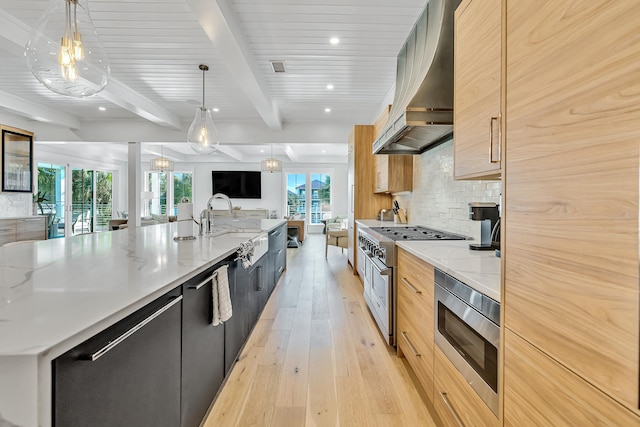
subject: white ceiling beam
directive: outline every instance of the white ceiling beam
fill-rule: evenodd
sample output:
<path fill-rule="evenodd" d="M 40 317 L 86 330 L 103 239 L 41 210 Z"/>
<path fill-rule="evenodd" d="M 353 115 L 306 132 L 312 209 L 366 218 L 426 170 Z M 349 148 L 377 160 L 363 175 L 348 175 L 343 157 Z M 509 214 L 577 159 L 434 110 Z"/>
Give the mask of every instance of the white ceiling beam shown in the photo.
<path fill-rule="evenodd" d="M 141 117 L 165 127 L 178 129 L 182 128 L 180 120 L 176 115 L 161 107 L 117 80 L 110 78 L 108 85 L 103 91 L 96 95 Z M 0 8 L 0 47 L 17 56 L 23 57 L 26 43 L 32 28 Z M 29 110 L 16 111 L 15 113 L 29 117 Z"/>
<path fill-rule="evenodd" d="M 16 96 L 0 90 L 0 107 L 13 113 L 33 120 L 61 125 L 73 130 L 79 129 L 81 125 L 81 121 L 77 116 L 46 107 L 41 104 L 30 102 Z"/>
<path fill-rule="evenodd" d="M 290 145 L 286 145 L 284 148 L 284 151 L 287 156 L 289 159 L 290 160 L 295 162 L 299 161 L 299 159 L 296 153 L 295 153 Z"/>
<path fill-rule="evenodd" d="M 112 77 L 111 77 L 107 86 L 101 92 L 96 95 L 145 119 L 164 127 L 178 129 L 182 128 L 180 119 L 175 115 Z"/>
<path fill-rule="evenodd" d="M 163 144 L 154 144 L 142 143 L 142 149 L 143 155 L 162 156 L 174 161 L 181 162 L 186 161 L 186 157 L 184 154 L 164 146 Z"/>
<path fill-rule="evenodd" d="M 244 161 L 244 156 L 238 151 L 231 147 L 227 145 L 220 145 L 219 147 L 219 151 L 223 154 L 224 154 L 235 160 L 240 162 Z"/>
<path fill-rule="evenodd" d="M 266 85 L 262 78 L 254 57 L 245 38 L 243 29 L 235 12 L 227 0 L 187 0 L 189 6 L 216 49 L 217 53 L 232 73 L 247 96 L 268 127 L 275 130 L 282 130 L 282 118 L 279 110 L 272 100 Z"/>

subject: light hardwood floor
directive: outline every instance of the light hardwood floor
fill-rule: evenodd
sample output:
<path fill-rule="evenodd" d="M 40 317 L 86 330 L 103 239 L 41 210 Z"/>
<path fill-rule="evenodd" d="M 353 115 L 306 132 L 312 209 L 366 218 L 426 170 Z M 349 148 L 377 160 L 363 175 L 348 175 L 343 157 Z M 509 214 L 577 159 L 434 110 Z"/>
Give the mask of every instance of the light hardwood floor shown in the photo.
<path fill-rule="evenodd" d="M 279 282 L 204 423 L 204 427 L 233 426 L 275 426 L 279 427 L 328 426 L 435 426 L 432 416 L 415 384 L 415 378 L 403 359 L 397 358 L 394 350 L 386 346 L 364 302 L 361 283 L 348 267 L 346 251 L 343 255 L 338 247 L 329 247 L 328 259 L 324 259 L 324 235 L 308 235 L 302 248 L 287 250 L 287 270 Z"/>

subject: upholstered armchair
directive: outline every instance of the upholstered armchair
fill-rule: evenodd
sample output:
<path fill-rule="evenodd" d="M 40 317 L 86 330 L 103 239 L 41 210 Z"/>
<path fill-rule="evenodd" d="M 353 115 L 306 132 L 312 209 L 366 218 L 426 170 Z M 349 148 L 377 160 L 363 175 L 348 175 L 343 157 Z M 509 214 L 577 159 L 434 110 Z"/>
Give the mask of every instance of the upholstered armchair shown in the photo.
<path fill-rule="evenodd" d="M 328 246 L 331 245 L 339 247 L 344 254 L 344 248 L 348 248 L 348 229 L 331 229 L 327 228 L 326 233 L 325 258 L 326 258 L 328 254 Z"/>
<path fill-rule="evenodd" d="M 347 217 L 346 215 L 338 215 L 338 216 L 326 219 L 326 230 L 331 230 L 329 229 L 337 230 L 345 228 L 344 223 L 346 221 Z"/>

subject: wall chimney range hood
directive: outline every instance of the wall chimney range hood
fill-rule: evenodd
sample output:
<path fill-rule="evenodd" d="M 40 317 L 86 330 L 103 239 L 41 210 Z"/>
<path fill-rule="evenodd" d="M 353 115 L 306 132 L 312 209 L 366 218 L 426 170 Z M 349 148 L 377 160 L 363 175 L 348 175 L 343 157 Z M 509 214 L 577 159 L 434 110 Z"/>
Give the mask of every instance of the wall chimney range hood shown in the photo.
<path fill-rule="evenodd" d="M 461 0 L 429 0 L 423 12 L 419 18 L 398 55 L 395 96 L 389 118 L 382 132 L 373 144 L 373 154 L 419 154 L 452 138 L 453 129 L 453 70 L 454 12 Z"/>

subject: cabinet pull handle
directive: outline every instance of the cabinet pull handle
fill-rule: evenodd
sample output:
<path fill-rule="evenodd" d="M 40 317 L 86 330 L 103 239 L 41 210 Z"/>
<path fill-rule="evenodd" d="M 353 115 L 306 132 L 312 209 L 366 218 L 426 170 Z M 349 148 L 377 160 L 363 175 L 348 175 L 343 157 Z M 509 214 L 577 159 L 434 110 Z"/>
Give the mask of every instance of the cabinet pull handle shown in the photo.
<path fill-rule="evenodd" d="M 410 283 L 406 278 L 402 277 L 401 279 L 404 284 L 412 291 L 417 294 L 421 294 L 422 292 Z"/>
<path fill-rule="evenodd" d="M 146 318 L 118 337 L 93 354 L 87 356 L 86 358 L 92 361 L 95 361 L 107 353 L 148 324 L 175 305 L 182 301 L 183 297 L 184 296 L 180 295 L 158 310 L 148 317 Z"/>
<path fill-rule="evenodd" d="M 263 289 L 263 276 L 264 276 L 262 272 L 263 266 L 262 267 L 261 265 L 256 268 L 260 271 L 258 273 L 259 275 L 258 280 L 258 284 L 257 291 L 262 291 Z"/>
<path fill-rule="evenodd" d="M 401 331 L 401 334 L 403 338 L 407 344 L 414 355 L 414 356 L 418 357 L 422 356 L 421 355 L 415 348 L 407 336 L 405 331 Z"/>
<path fill-rule="evenodd" d="M 439 393 L 446 406 L 454 418 L 459 427 L 465 427 L 464 424 L 459 416 L 451 404 L 447 396 L 447 392 L 441 391 Z"/>
<path fill-rule="evenodd" d="M 213 274 L 203 281 L 197 285 L 193 286 L 189 286 L 189 289 L 193 289 L 198 290 L 200 289 L 208 283 L 215 277 L 217 277 L 218 273 L 216 270 Z"/>
<path fill-rule="evenodd" d="M 284 271 L 284 266 L 280 266 L 279 270 L 278 271 L 279 274 L 282 273 L 283 269 Z"/>
<path fill-rule="evenodd" d="M 279 250 L 278 250 L 277 254 L 279 255 L 284 251 L 281 249 Z"/>
<path fill-rule="evenodd" d="M 491 117 L 490 120 L 490 131 L 489 135 L 490 149 L 490 162 L 493 163 L 498 163 L 502 160 L 500 159 L 501 155 L 500 151 L 498 151 L 498 159 L 494 161 L 493 150 L 493 122 L 499 120 L 499 117 Z M 499 134 L 500 136 L 500 132 L 499 130 Z"/>

